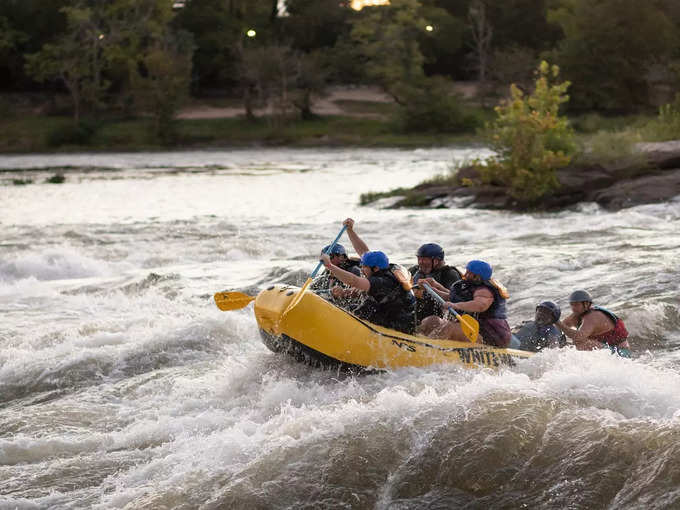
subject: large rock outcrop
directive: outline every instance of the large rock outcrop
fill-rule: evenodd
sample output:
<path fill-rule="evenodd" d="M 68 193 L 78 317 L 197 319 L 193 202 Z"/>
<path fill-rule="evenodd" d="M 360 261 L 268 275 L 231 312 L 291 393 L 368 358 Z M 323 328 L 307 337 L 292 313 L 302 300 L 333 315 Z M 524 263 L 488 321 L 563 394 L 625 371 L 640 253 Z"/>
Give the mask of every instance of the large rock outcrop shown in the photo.
<path fill-rule="evenodd" d="M 425 207 L 466 207 L 518 210 L 536 209 L 545 210 L 557 210 L 582 202 L 595 202 L 606 209 L 615 210 L 636 205 L 666 201 L 680 194 L 680 141 L 641 144 L 636 157 L 608 164 L 587 164 L 567 166 L 556 173 L 561 186 L 556 192 L 542 198 L 539 202 L 530 204 L 522 203 L 510 196 L 505 187 L 488 185 L 462 186 L 463 179 L 479 181 L 477 171 L 469 166 L 458 171 L 455 185 L 447 186 L 422 184 L 414 188 L 410 193 L 409 201 L 403 200 L 396 201 L 392 207 L 399 207 L 412 203 L 415 195 Z"/>

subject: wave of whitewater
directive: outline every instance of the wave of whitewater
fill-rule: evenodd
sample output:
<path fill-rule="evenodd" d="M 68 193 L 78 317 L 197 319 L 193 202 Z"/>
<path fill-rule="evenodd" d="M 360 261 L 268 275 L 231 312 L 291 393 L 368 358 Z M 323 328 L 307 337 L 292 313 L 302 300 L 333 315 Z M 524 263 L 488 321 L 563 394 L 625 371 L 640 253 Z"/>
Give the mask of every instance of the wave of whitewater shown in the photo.
<path fill-rule="evenodd" d="M 474 150 L 439 149 L 414 151 L 253 151 L 120 155 L 62 155 L 53 162 L 41 156 L 0 158 L 0 167 L 17 169 L 70 164 L 65 185 L 0 186 L 0 508 L 39 509 L 109 508 L 246 509 L 308 508 L 397 509 L 443 508 L 669 508 L 680 507 L 680 309 L 677 297 L 679 200 L 610 213 L 588 204 L 553 215 L 523 215 L 461 209 L 424 211 L 359 208 L 356 203 L 359 191 L 411 185 L 447 169 L 453 159 L 468 157 Z M 438 240 L 446 249 L 449 262 L 462 266 L 472 256 L 489 259 L 511 292 L 510 313 L 514 325 L 532 316 L 536 301 L 555 298 L 566 309 L 565 298 L 572 289 L 585 286 L 603 303 L 622 315 L 632 335 L 634 360 L 564 349 L 544 353 L 499 372 L 444 366 L 400 370 L 357 377 L 311 369 L 269 352 L 261 343 L 251 308 L 224 314 L 214 307 L 211 293 L 228 288 L 252 293 L 274 281 L 300 283 L 314 267 L 319 248 L 333 238 L 345 216 L 353 216 L 370 247 L 387 251 L 394 260 L 410 263 L 419 244 Z M 107 171 L 77 170 L 84 164 L 106 167 Z"/>

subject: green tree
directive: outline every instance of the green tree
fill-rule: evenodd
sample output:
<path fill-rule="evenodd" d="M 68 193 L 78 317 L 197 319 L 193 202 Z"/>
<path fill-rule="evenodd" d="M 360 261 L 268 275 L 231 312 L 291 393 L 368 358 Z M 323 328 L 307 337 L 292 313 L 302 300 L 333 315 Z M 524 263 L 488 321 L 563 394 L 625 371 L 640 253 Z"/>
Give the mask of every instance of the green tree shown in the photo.
<path fill-rule="evenodd" d="M 140 69 L 133 75 L 132 82 L 135 101 L 143 110 L 149 112 L 154 120 L 155 133 L 164 143 L 173 142 L 175 133 L 174 126 L 174 119 L 179 109 L 188 96 L 191 74 L 193 42 L 190 34 L 185 32 L 177 34 L 168 34 L 166 39 L 145 50 L 144 54 L 140 61 Z"/>
<path fill-rule="evenodd" d="M 393 0 L 388 7 L 375 8 L 354 20 L 351 36 L 363 63 L 364 72 L 368 79 L 382 87 L 398 103 L 397 126 L 402 131 L 420 131 L 451 132 L 469 129 L 474 121 L 465 114 L 458 99 L 453 93 L 451 81 L 442 77 L 426 76 L 424 69 L 426 58 L 421 49 L 421 43 L 438 31 L 436 23 L 424 17 L 424 13 L 428 13 L 435 19 L 439 16 L 448 17 L 447 11 L 429 5 L 425 10 L 418 0 Z"/>
<path fill-rule="evenodd" d="M 302 120 L 309 120 L 316 117 L 312 110 L 313 100 L 314 96 L 321 96 L 325 95 L 328 77 L 328 73 L 326 69 L 326 59 L 324 54 L 320 51 L 309 53 L 298 53 L 296 61 L 297 69 L 295 84 L 295 88 L 292 95 L 292 105 L 299 110 Z"/>
<path fill-rule="evenodd" d="M 431 0 L 422 0 L 421 15 L 431 30 L 419 31 L 419 47 L 425 58 L 424 70 L 427 75 L 451 75 L 456 74 L 452 68 L 455 63 L 456 56 L 463 46 L 463 39 L 465 32 L 465 20 L 454 16 Z"/>
<path fill-rule="evenodd" d="M 34 53 L 40 50 L 44 44 L 51 41 L 65 30 L 66 24 L 66 18 L 60 8 L 72 4 L 73 0 L 55 0 L 48 2 L 40 0 L 1 0 L 0 5 L 0 18 L 7 20 L 0 25 L 0 39 L 4 40 L 6 44 L 4 51 L 0 49 L 0 88 L 18 90 L 25 90 L 35 88 L 36 84 L 26 73 L 24 55 Z"/>
<path fill-rule="evenodd" d="M 349 21 L 353 15 L 354 11 L 344 6 L 336 0 L 285 0 L 287 16 L 281 19 L 282 36 L 284 40 L 289 40 L 293 48 L 308 53 L 321 48 L 329 48 L 334 46 L 341 35 L 348 34 L 351 27 Z"/>
<path fill-rule="evenodd" d="M 423 66 L 425 59 L 419 47 L 418 40 L 428 23 L 420 14 L 419 10 L 421 6 L 418 0 L 393 0 L 389 6 L 371 9 L 365 8 L 366 14 L 356 19 L 353 24 L 351 35 L 365 64 L 364 68 L 368 78 L 378 84 L 400 104 L 404 104 L 405 99 L 398 94 L 403 88 L 403 84 L 414 84 L 424 78 Z"/>
<path fill-rule="evenodd" d="M 28 73 L 38 81 L 59 79 L 70 93 L 74 107 L 74 119 L 79 121 L 84 103 L 97 109 L 101 104 L 102 96 L 108 85 L 102 74 L 105 63 L 103 56 L 103 48 L 106 43 L 102 24 L 96 12 L 90 7 L 63 7 L 62 12 L 67 16 L 67 31 L 54 42 L 45 44 L 40 51 L 26 56 L 26 68 Z"/>
<path fill-rule="evenodd" d="M 280 45 L 273 45 L 261 47 L 244 49 L 241 73 L 245 82 L 249 83 L 253 95 L 250 107 L 256 104 L 260 106 L 269 105 L 272 115 L 268 116 L 268 121 L 280 125 L 289 117 L 293 107 L 293 93 L 295 89 L 298 71 L 298 54 L 288 46 Z M 253 115 L 252 110 L 246 115 Z"/>
<path fill-rule="evenodd" d="M 677 29 L 656 0 L 641 2 L 637 0 L 602 0 L 598 2 L 587 0 L 560 0 L 559 6 L 549 12 L 549 20 L 557 24 L 562 29 L 564 36 L 553 53 L 553 59 L 559 64 L 565 75 L 575 84 L 572 90 L 572 106 L 576 108 L 626 111 L 649 104 L 647 73 L 652 64 L 665 60 L 675 47 Z"/>
<path fill-rule="evenodd" d="M 28 36 L 24 33 L 18 30 L 16 30 L 10 25 L 10 21 L 6 17 L 0 16 L 0 57 L 6 57 L 10 51 L 15 49 L 19 43 L 26 40 Z"/>
<path fill-rule="evenodd" d="M 173 23 L 175 16 L 171 3 L 164 0 L 115 0 L 101 4 L 107 24 L 105 55 L 107 63 L 107 74 L 115 84 L 113 88 L 115 95 L 111 105 L 129 113 L 142 104 L 149 104 L 146 98 L 140 100 L 139 94 L 140 72 L 145 76 L 148 69 L 147 62 L 150 54 L 154 54 L 152 68 L 159 69 L 159 53 L 172 54 L 178 50 L 189 51 L 191 45 L 181 29 L 175 29 Z M 180 70 L 186 68 L 182 54 L 177 65 Z"/>
<path fill-rule="evenodd" d="M 239 70 L 243 56 L 243 48 L 251 48 L 271 44 L 275 38 L 277 26 L 274 8 L 276 3 L 271 0 L 202 0 L 187 2 L 185 7 L 179 11 L 173 25 L 178 29 L 189 31 L 193 34 L 196 47 L 193 58 L 193 80 L 195 92 L 243 88 L 247 94 L 248 88 L 241 83 Z M 253 29 L 257 35 L 251 40 L 246 36 L 247 31 Z"/>
<path fill-rule="evenodd" d="M 558 185 L 555 170 L 567 165 L 576 149 L 572 130 L 566 118 L 559 115 L 560 106 L 568 102 L 569 97 L 566 93 L 570 82 L 552 83 L 559 76 L 559 68 L 544 61 L 539 65 L 533 93 L 527 96 L 513 84 L 511 88 L 511 99 L 496 107 L 497 119 L 486 128 L 489 141 L 497 156 L 488 160 L 485 165 L 477 166 L 484 182 L 508 186 L 510 195 L 525 202 L 531 202 L 554 190 Z"/>

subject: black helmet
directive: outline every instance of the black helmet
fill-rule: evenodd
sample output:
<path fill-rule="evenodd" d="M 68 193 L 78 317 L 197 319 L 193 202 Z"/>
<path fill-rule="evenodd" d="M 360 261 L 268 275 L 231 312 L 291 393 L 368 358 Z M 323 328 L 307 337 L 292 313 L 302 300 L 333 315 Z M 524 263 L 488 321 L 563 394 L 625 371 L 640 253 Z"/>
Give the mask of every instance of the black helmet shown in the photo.
<path fill-rule="evenodd" d="M 445 255 L 443 248 L 439 245 L 435 243 L 427 243 L 420 246 L 417 252 L 417 257 L 426 257 L 437 258 L 443 260 Z"/>
<path fill-rule="evenodd" d="M 539 307 L 548 309 L 551 313 L 554 319 L 553 323 L 556 322 L 560 319 L 561 313 L 560 307 L 555 303 L 551 301 L 542 301 L 536 308 L 538 309 Z"/>
<path fill-rule="evenodd" d="M 583 290 L 577 290 L 572 292 L 569 298 L 569 303 L 586 302 L 592 302 L 592 297 L 587 291 Z"/>

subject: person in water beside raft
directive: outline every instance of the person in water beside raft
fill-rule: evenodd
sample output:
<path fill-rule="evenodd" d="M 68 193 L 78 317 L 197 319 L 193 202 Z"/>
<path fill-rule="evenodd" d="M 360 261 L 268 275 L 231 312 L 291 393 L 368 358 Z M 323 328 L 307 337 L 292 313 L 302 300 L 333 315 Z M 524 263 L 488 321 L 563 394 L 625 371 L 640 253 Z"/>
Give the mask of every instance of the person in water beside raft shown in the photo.
<path fill-rule="evenodd" d="M 591 295 L 586 290 L 576 290 L 570 295 L 569 300 L 572 312 L 565 320 L 556 322 L 567 337 L 571 339 L 578 350 L 594 350 L 607 347 L 613 352 L 623 357 L 630 357 L 630 345 L 628 341 L 628 332 L 622 320 L 609 310 L 592 304 L 593 302 Z"/>
<path fill-rule="evenodd" d="M 442 307 L 447 309 L 451 306 L 459 312 L 472 314 L 479 321 L 481 341 L 486 344 L 504 348 L 509 346 L 511 339 L 511 331 L 507 322 L 506 305 L 506 300 L 509 296 L 504 286 L 492 278 L 492 266 L 486 262 L 479 260 L 471 260 L 467 265 L 463 279 L 453 284 L 452 289 L 447 289 L 430 277 L 422 280 L 427 283 L 441 296 L 449 301 Z M 465 342 L 469 341 L 464 334 L 458 321 L 443 319 L 437 316 L 431 316 L 424 319 L 420 326 L 420 332 L 432 338 L 439 338 Z"/>
<path fill-rule="evenodd" d="M 354 310 L 353 314 L 372 323 L 411 334 L 415 331 L 415 298 L 411 289 L 410 277 L 405 269 L 395 264 L 391 264 L 386 254 L 381 251 L 369 251 L 367 246 L 353 230 L 354 222 L 351 218 L 342 223 L 348 227 L 347 232 L 356 252 L 361 255 L 361 270 L 364 276 L 360 277 L 333 264 L 328 255 L 322 253 L 321 260 L 328 271 L 336 278 L 345 284 L 366 294 L 366 300 Z"/>
<path fill-rule="evenodd" d="M 447 265 L 444 259 L 445 253 L 442 247 L 435 243 L 428 243 L 420 246 L 417 251 L 417 264 L 409 268 L 414 284 L 414 294 L 417 300 L 416 309 L 416 315 L 417 321 L 421 321 L 426 317 L 436 315 L 443 316 L 443 313 L 438 303 L 423 289 L 417 287 L 418 281 L 423 278 L 432 278 L 444 287 L 448 289 L 457 281 L 462 280 L 462 275 L 458 269 L 453 266 Z"/>
<path fill-rule="evenodd" d="M 534 320 L 524 322 L 513 335 L 510 347 L 528 351 L 537 352 L 545 348 L 564 347 L 566 344 L 566 335 L 554 324 L 560 319 L 561 313 L 560 307 L 555 303 L 551 301 L 544 301 L 536 306 Z"/>

